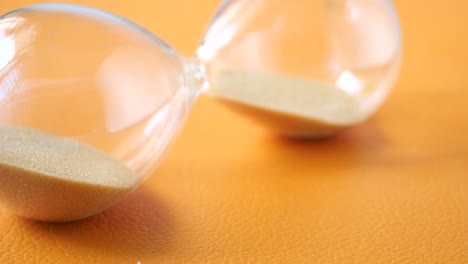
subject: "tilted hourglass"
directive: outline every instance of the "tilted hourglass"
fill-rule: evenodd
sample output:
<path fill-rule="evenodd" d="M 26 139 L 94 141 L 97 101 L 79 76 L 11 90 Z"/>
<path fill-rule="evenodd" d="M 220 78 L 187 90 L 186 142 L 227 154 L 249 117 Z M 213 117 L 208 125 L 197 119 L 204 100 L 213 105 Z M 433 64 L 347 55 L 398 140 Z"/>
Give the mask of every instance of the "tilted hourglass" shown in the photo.
<path fill-rule="evenodd" d="M 5 183 L 0 189 L 0 202 L 23 216 L 45 221 L 66 221 L 82 218 L 99 212 L 123 197 L 137 186 L 155 167 L 189 112 L 192 103 L 202 92 L 281 134 L 296 137 L 319 137 L 366 120 L 385 99 L 397 75 L 401 51 L 399 25 L 391 2 L 383 0 L 249 1 L 224 1 L 206 32 L 194 59 L 184 58 L 156 36 L 124 18 L 93 8 L 69 4 L 43 4 L 28 6 L 0 16 L 0 149 L 0 179 Z M 117 169 L 87 163 L 109 158 L 131 171 L 134 178 L 124 191 L 100 196 L 83 190 L 84 183 L 103 184 L 89 177 L 100 177 L 101 172 L 111 173 Z M 62 182 L 73 181 L 67 188 L 50 187 L 48 178 L 58 177 Z M 23 175 L 26 170 L 40 173 L 40 179 Z M 44 164 L 49 162 L 66 164 L 58 170 Z M 75 171 L 82 172 L 86 180 L 73 176 Z M 106 192 L 98 187 L 95 192 Z"/>

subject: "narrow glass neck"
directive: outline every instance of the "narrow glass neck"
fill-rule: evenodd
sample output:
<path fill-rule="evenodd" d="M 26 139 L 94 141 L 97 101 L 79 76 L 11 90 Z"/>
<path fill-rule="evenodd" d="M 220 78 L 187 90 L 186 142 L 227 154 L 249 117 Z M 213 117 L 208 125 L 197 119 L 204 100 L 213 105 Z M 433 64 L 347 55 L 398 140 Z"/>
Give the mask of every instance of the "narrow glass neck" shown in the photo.
<path fill-rule="evenodd" d="M 204 90 L 208 89 L 209 85 L 209 81 L 208 80 L 203 62 L 195 58 L 183 58 L 182 62 L 184 67 L 184 75 L 189 96 L 189 104 L 192 105 L 196 99 Z"/>

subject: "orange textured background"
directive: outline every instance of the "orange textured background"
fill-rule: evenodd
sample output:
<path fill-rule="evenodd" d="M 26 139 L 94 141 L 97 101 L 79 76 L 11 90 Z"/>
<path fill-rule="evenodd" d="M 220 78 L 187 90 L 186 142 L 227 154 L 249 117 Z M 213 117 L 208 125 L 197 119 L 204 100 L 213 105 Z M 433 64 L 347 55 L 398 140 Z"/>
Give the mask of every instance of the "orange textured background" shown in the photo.
<path fill-rule="evenodd" d="M 158 170 L 141 188 L 115 207 L 97 216 L 82 221 L 65 224 L 45 224 L 25 220 L 12 215 L 0 207 L 0 263 L 195 263 L 468 263 L 468 17 L 468 2 L 456 0 L 396 0 L 395 5 L 400 15 L 404 37 L 404 62 L 400 79 L 386 104 L 369 122 L 328 140 L 316 142 L 297 142 L 278 138 L 210 100 L 202 98 L 196 103 L 187 123 Z M 78 0 L 73 2 L 96 6 L 123 15 L 156 33 L 185 55 L 192 55 L 204 28 L 220 1 L 212 0 L 177 0 L 173 1 L 149 0 L 116 1 L 104 0 Z M 18 0 L 1 0 L 0 13 L 27 4 L 40 1 Z"/>

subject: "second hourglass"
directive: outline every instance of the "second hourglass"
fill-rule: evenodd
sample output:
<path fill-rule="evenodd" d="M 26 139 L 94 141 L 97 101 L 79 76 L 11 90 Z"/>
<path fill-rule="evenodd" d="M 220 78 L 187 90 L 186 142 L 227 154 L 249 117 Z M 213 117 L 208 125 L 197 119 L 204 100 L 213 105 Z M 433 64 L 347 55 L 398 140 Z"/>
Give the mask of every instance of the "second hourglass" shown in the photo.
<path fill-rule="evenodd" d="M 395 80 L 400 57 L 400 40 L 398 22 L 390 2 L 381 0 L 280 1 L 239 1 L 224 1 L 211 23 L 193 61 L 181 56 L 160 39 L 128 20 L 100 10 L 71 4 L 39 4 L 18 9 L 0 17 L 0 147 L 5 150 L 0 155 L 0 169 L 4 171 L 0 193 L 0 202 L 23 216 L 45 221 L 67 221 L 85 217 L 103 210 L 135 188 L 155 167 L 188 113 L 192 103 L 202 91 L 285 135 L 299 137 L 317 137 L 365 120 L 381 104 Z M 128 169 L 124 176 L 111 174 L 123 170 Z"/>

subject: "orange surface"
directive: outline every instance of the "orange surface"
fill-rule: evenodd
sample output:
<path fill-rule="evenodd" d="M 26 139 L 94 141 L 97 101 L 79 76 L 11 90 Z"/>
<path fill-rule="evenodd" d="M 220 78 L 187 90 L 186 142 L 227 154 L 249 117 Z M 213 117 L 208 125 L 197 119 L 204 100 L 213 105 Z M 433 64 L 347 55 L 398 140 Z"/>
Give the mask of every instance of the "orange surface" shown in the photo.
<path fill-rule="evenodd" d="M 468 2 L 456 0 L 395 0 L 400 15 L 405 39 L 404 62 L 400 79 L 388 101 L 373 119 L 366 123 L 330 139 L 316 142 L 297 142 L 278 138 L 210 100 L 202 98 L 196 103 L 187 124 L 156 173 L 137 191 L 112 209 L 86 220 L 67 224 L 44 224 L 21 219 L 0 208 L 0 263 L 173 263 L 468 263 L 468 88 L 467 62 L 468 58 Z M 83 0 L 77 2 L 94 5 L 121 14 L 156 32 L 184 54 L 193 53 L 205 25 L 219 2 L 214 0 L 189 1 L 135 0 L 131 1 Z M 0 2 L 0 12 L 33 2 L 25 0 Z"/>

